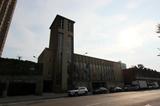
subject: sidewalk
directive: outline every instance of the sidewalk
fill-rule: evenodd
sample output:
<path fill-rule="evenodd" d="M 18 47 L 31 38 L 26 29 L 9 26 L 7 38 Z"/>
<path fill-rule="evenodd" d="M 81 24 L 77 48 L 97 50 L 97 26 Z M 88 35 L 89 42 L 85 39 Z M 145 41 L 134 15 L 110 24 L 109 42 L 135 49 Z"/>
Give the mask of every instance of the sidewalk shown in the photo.
<path fill-rule="evenodd" d="M 24 96 L 14 96 L 10 97 L 0 98 L 0 104 L 10 103 L 23 102 L 32 101 L 46 99 L 53 99 L 58 98 L 67 97 L 67 94 L 65 93 L 61 94 L 49 93 L 45 93 L 41 96 L 32 95 Z"/>

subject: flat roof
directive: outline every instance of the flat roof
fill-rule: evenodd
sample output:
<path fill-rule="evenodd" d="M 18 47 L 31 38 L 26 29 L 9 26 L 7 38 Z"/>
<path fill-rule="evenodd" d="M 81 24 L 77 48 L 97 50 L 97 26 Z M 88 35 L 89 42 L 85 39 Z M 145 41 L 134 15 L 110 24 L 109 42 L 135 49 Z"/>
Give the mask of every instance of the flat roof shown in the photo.
<path fill-rule="evenodd" d="M 65 19 L 74 23 L 76 22 L 70 19 L 65 17 L 58 14 L 57 14 L 55 18 L 50 27 L 51 28 L 54 23 L 56 19 L 61 18 Z"/>

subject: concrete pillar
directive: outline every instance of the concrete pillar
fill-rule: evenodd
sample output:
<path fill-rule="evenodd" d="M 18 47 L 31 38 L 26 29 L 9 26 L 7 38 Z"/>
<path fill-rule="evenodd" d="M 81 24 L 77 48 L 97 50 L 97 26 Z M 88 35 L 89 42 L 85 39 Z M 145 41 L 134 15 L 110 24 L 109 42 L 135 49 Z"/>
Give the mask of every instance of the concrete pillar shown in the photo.
<path fill-rule="evenodd" d="M 2 97 L 7 97 L 9 84 L 9 81 L 6 81 L 4 85 L 4 88 L 2 92 Z"/>
<path fill-rule="evenodd" d="M 89 82 L 89 89 L 91 93 L 93 91 L 92 82 Z"/>
<path fill-rule="evenodd" d="M 43 93 L 43 80 L 38 80 L 36 83 L 35 94 L 38 95 L 42 95 Z"/>

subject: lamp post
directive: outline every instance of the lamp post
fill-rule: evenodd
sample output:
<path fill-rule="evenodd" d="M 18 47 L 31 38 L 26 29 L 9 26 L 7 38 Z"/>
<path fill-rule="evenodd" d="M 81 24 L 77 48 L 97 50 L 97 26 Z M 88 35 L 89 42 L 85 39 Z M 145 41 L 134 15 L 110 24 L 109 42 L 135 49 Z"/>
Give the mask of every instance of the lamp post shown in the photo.
<path fill-rule="evenodd" d="M 37 63 L 38 59 L 37 56 L 33 56 L 33 57 L 36 61 Z"/>
<path fill-rule="evenodd" d="M 84 56 L 88 54 L 88 52 L 86 52 L 83 54 Z"/>

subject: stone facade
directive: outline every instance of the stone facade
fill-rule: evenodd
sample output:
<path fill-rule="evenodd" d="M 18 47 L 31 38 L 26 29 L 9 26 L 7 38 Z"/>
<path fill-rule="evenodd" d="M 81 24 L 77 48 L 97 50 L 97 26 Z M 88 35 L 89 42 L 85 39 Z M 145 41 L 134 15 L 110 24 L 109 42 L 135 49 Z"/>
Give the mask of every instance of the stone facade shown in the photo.
<path fill-rule="evenodd" d="M 39 62 L 44 64 L 44 80 L 48 80 L 47 81 L 51 80 L 52 85 L 53 83 L 53 87 L 52 91 L 57 92 L 62 92 L 67 90 L 68 88 L 68 72 L 70 65 L 71 63 L 72 65 L 73 53 L 73 39 L 74 35 L 73 29 L 74 21 L 71 20 L 66 18 L 59 15 L 58 14 L 50 27 L 51 32 L 50 33 L 50 41 L 49 48 L 46 48 L 41 54 L 38 59 Z M 49 74 L 46 74 L 47 73 Z"/>
<path fill-rule="evenodd" d="M 139 85 L 140 83 L 138 82 L 142 82 L 142 81 L 146 83 L 148 88 L 151 84 L 156 83 L 159 85 L 160 85 L 160 72 L 155 71 L 157 70 L 151 70 L 153 69 L 146 68 L 142 66 L 141 67 L 133 66 L 135 67 L 128 68 L 123 70 L 124 82 L 125 85 L 136 85 L 134 84 Z"/>
<path fill-rule="evenodd" d="M 89 90 L 95 89 L 102 86 L 108 88 L 116 86 L 123 86 L 123 79 L 121 65 L 119 62 L 115 62 L 102 59 L 100 59 L 92 57 L 82 55 L 78 54 L 74 54 L 74 62 L 73 69 L 70 74 L 71 81 L 72 81 L 70 85 L 73 84 L 73 85 L 69 87 L 85 86 L 88 87 Z"/>
<path fill-rule="evenodd" d="M 74 21 L 71 20 L 67 18 L 57 15 L 50 28 L 51 32 L 50 33 L 50 41 L 49 48 L 46 48 L 40 55 L 38 59 L 39 63 L 43 63 L 43 71 L 44 75 L 43 77 L 46 84 L 45 85 L 51 88 L 53 92 L 63 92 L 74 87 L 81 86 L 85 86 L 89 88 L 89 90 L 91 90 L 99 86 L 111 87 L 116 86 L 122 86 L 123 84 L 122 69 L 122 64 L 119 62 L 115 62 L 96 58 L 77 54 L 74 54 L 74 42 Z"/>
<path fill-rule="evenodd" d="M 0 58 L 0 96 L 10 96 L 15 95 L 13 96 L 20 94 L 20 95 L 27 94 L 33 94 L 41 95 L 43 91 L 43 87 L 42 70 L 42 64 L 32 62 L 28 61 L 17 60 L 15 59 L 10 59 Z"/>

